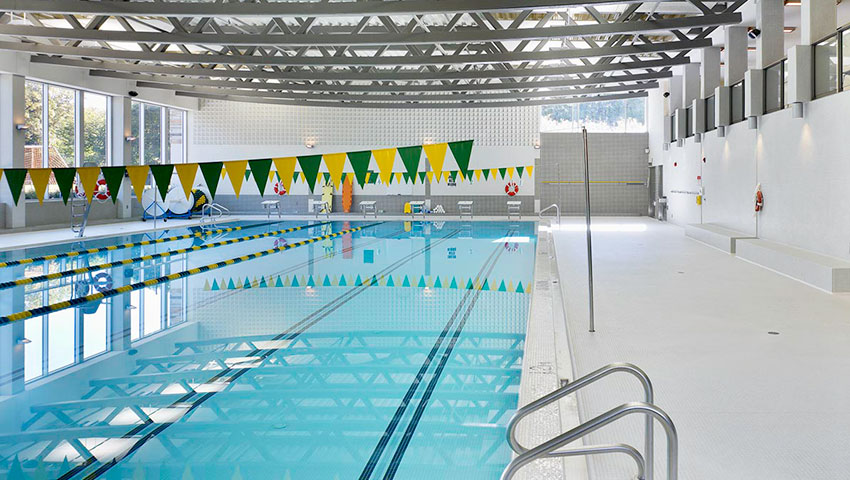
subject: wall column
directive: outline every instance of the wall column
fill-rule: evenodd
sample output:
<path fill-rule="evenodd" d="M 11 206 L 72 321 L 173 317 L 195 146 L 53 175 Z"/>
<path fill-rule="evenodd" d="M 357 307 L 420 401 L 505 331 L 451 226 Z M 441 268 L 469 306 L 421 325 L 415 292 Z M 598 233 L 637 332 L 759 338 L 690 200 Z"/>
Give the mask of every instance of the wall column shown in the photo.
<path fill-rule="evenodd" d="M 719 47 L 707 47 L 700 50 L 702 54 L 702 60 L 700 64 L 700 88 L 702 97 L 706 98 L 714 94 L 715 90 L 721 83 L 721 70 L 720 66 L 721 60 L 721 51 Z"/>
<path fill-rule="evenodd" d="M 0 168 L 24 168 L 24 151 L 25 135 L 23 130 L 17 130 L 16 124 L 24 124 L 25 98 L 25 78 L 19 75 L 5 74 L 0 74 Z M 14 202 L 7 187 L 0 186 L 0 201 L 5 211 L 5 228 L 17 228 L 26 226 L 26 215 L 24 194 L 22 192 L 17 206 Z"/>
<path fill-rule="evenodd" d="M 756 27 L 761 33 L 756 39 L 756 69 L 763 69 L 781 60 L 784 56 L 784 2 L 771 0 L 761 0 L 756 3 Z"/>
<path fill-rule="evenodd" d="M 837 5 L 835 0 L 802 0 L 801 11 L 801 44 L 806 45 L 810 45 L 836 31 L 837 25 Z"/>
<path fill-rule="evenodd" d="M 735 84 L 744 79 L 745 73 L 748 67 L 748 39 L 746 27 L 725 27 L 725 64 L 726 68 L 724 81 L 726 86 L 730 86 Z"/>
<path fill-rule="evenodd" d="M 131 164 L 132 141 L 125 140 L 131 135 L 131 102 L 129 97 L 121 96 L 112 96 L 111 101 L 111 135 L 110 142 L 112 166 L 123 166 Z M 124 178 L 118 200 L 119 207 L 117 213 L 118 218 L 130 218 L 132 210 L 131 186 L 128 178 Z"/>

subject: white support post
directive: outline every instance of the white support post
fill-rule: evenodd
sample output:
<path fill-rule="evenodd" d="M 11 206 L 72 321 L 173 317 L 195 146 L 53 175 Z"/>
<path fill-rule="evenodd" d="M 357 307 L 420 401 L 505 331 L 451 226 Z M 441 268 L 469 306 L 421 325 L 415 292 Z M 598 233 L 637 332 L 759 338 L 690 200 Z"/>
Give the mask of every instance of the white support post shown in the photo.
<path fill-rule="evenodd" d="M 742 80 L 748 67 L 748 39 L 746 27 L 739 27 L 726 27 L 725 32 L 725 67 L 726 65 L 725 85 L 730 86 Z"/>
<path fill-rule="evenodd" d="M 784 2 L 777 0 L 761 0 L 756 3 L 756 27 L 760 32 L 756 39 L 756 69 L 763 69 L 781 60 L 784 55 Z"/>
<path fill-rule="evenodd" d="M 122 96 L 113 96 L 110 102 L 111 116 L 111 161 L 113 166 L 120 166 L 131 165 L 132 141 L 126 140 L 131 134 L 131 103 L 130 98 Z M 132 205 L 131 185 L 128 178 L 124 178 L 118 200 L 119 207 L 117 214 L 118 218 L 127 218 L 131 217 Z"/>
<path fill-rule="evenodd" d="M 5 74 L 0 74 L 0 168 L 24 168 L 25 136 L 24 130 L 18 130 L 17 125 L 23 125 L 25 112 L 25 78 L 19 75 Z M 24 194 L 22 192 L 16 206 L 7 187 L 0 186 L 0 201 L 5 211 L 5 228 L 20 228 L 26 226 L 26 214 Z"/>

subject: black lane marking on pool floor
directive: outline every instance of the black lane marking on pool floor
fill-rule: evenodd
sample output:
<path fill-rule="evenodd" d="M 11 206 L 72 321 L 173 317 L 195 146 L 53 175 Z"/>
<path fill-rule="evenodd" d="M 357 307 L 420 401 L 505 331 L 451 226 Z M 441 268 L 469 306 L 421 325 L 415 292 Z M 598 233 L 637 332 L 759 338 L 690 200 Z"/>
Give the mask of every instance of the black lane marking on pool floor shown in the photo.
<path fill-rule="evenodd" d="M 377 284 L 377 278 L 393 271 L 406 263 L 458 234 L 460 230 L 456 229 L 445 236 L 418 250 L 410 253 L 371 276 L 369 282 L 362 285 L 341 295 L 291 327 L 284 332 L 272 338 L 271 341 L 286 340 L 293 340 L 346 303 L 363 292 L 369 287 Z M 121 461 L 131 455 L 148 441 L 155 437 L 177 421 L 161 423 L 154 429 L 138 439 L 125 453 L 103 464 L 94 471 L 85 476 L 84 480 L 92 480 L 100 477 Z M 173 405 L 185 406 L 190 400 L 194 400 L 186 409 L 181 419 L 187 418 L 196 409 L 219 392 L 208 392 L 198 397 L 197 391 L 193 391 L 176 400 Z M 219 372 L 204 383 L 231 383 L 252 369 L 238 369 L 228 368 Z M 97 461 L 95 457 L 90 457 L 82 463 L 60 476 L 57 480 L 69 480 L 90 466 Z M 257 356 L 261 362 L 282 348 L 274 348 L 269 350 L 256 349 L 244 356 Z M 148 421 L 130 430 L 121 438 L 131 438 L 141 433 L 154 422 Z M 223 378 L 232 373 L 227 379 Z M 336 305 L 330 307 L 335 301 Z"/>
<path fill-rule="evenodd" d="M 463 330 L 482 291 L 476 290 L 464 313 L 463 317 L 459 323 L 449 343 L 443 353 L 439 363 L 409 423 L 384 475 L 383 480 L 390 480 L 394 479 L 403 457 L 432 395 L 461 333 Z M 505 249 L 497 247 L 498 254 L 487 270 L 485 278 L 489 276 Z M 512 231 L 505 236 L 512 236 Z"/>
<path fill-rule="evenodd" d="M 472 294 L 473 290 L 466 290 L 458 305 L 450 317 L 422 364 L 414 379 L 381 437 L 360 475 L 358 480 L 366 480 L 370 479 L 395 431 L 432 362 L 466 301 Z M 490 255 L 484 263 L 476 276 L 476 281 L 480 278 L 490 262 L 499 251 L 498 246 Z"/>

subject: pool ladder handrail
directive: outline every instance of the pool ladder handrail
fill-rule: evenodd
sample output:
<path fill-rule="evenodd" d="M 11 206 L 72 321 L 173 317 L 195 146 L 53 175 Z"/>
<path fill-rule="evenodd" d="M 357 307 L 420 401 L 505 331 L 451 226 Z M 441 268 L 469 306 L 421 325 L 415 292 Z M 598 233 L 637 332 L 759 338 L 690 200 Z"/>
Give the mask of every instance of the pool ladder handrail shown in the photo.
<path fill-rule="evenodd" d="M 562 446 L 568 444 L 593 432 L 623 417 L 636 413 L 644 414 L 650 422 L 656 418 L 664 427 L 667 439 L 667 480 L 678 480 L 678 437 L 676 429 L 670 417 L 657 406 L 643 402 L 629 402 L 614 408 L 602 414 L 519 455 L 510 462 L 501 475 L 501 480 L 511 480 L 520 468 L 537 459 L 547 457 L 588 455 L 604 453 L 627 453 L 637 462 L 639 471 L 638 480 L 650 480 L 649 476 L 640 477 L 640 459 L 632 454 L 637 451 L 627 445 L 617 445 L 618 449 L 604 449 L 610 446 L 588 446 L 562 451 L 557 450 Z M 647 461 L 645 465 L 646 469 L 650 468 L 651 463 Z"/>
<path fill-rule="evenodd" d="M 559 206 L 554 203 L 549 206 L 539 211 L 538 214 L 540 218 L 543 218 L 543 213 L 548 211 L 554 208 L 556 209 L 556 213 L 558 225 L 560 226 L 561 222 L 561 215 Z"/>
<path fill-rule="evenodd" d="M 219 220 L 230 213 L 226 207 L 216 203 L 207 203 L 202 206 L 201 211 L 201 217 L 200 222 L 202 227 L 208 223 L 212 226 L 216 224 L 218 220 Z"/>
<path fill-rule="evenodd" d="M 71 200 L 70 208 L 71 228 L 72 232 L 77 234 L 76 236 L 79 238 L 83 237 L 93 202 L 88 202 L 83 198 L 75 196 Z M 81 206 L 82 208 L 83 212 L 80 212 Z M 75 221 L 80 218 L 79 222 Z"/>
<path fill-rule="evenodd" d="M 619 372 L 629 373 L 638 379 L 644 390 L 644 404 L 652 406 L 654 399 L 653 387 L 647 374 L 641 368 L 629 363 L 613 363 L 602 367 L 588 374 L 565 385 L 517 410 L 509 422 L 506 436 L 510 446 L 519 456 L 515 460 L 521 458 L 530 451 L 534 451 L 538 447 L 528 448 L 519 443 L 516 437 L 516 428 L 520 421 L 527 416 L 611 374 Z M 653 460 L 653 419 L 650 415 L 646 420 L 645 435 L 645 444 L 646 480 L 652 480 Z M 529 461 L 549 455 L 550 451 L 536 456 Z M 560 443 L 552 449 L 555 449 L 578 437 L 573 437 L 567 442 Z M 576 455 L 612 452 L 593 452 L 575 453 Z"/>

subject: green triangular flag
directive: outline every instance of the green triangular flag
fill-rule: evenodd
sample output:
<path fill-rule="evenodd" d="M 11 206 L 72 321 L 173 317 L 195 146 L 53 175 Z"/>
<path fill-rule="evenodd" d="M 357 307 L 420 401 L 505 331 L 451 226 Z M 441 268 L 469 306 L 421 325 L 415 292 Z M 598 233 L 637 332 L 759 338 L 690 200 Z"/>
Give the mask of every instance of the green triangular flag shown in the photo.
<path fill-rule="evenodd" d="M 506 288 L 504 280 L 502 280 L 498 288 L 498 291 L 501 292 L 505 292 L 506 290 Z"/>
<path fill-rule="evenodd" d="M 410 287 L 410 283 L 409 279 L 407 275 L 406 274 L 403 280 L 402 287 Z"/>
<path fill-rule="evenodd" d="M 474 289 L 474 286 L 471 278 L 470 278 L 465 288 L 469 290 Z"/>
<path fill-rule="evenodd" d="M 21 168 L 16 168 L 12 169 L 4 169 L 3 173 L 7 180 L 8 186 L 12 195 L 15 205 L 17 205 L 22 189 L 23 185 L 25 182 L 27 174 L 27 169 Z"/>
<path fill-rule="evenodd" d="M 311 193 L 314 189 L 322 159 L 322 155 L 312 155 L 310 156 L 298 156 L 297 159 L 302 171 L 304 174 Z"/>
<path fill-rule="evenodd" d="M 438 276 L 434 284 L 434 288 L 442 288 L 442 284 L 439 276 Z"/>
<path fill-rule="evenodd" d="M 455 182 L 458 174 L 458 171 L 450 171 L 449 174 L 451 181 Z"/>
<path fill-rule="evenodd" d="M 76 168 L 53 168 L 52 171 L 64 203 L 67 204 L 68 199 L 71 191 L 76 174 Z"/>
<path fill-rule="evenodd" d="M 270 169 L 272 162 L 272 158 L 265 159 L 249 160 L 250 171 L 253 176 L 261 197 L 264 193 L 265 187 L 268 181 Z"/>
<path fill-rule="evenodd" d="M 236 287 L 234 283 L 232 278 L 228 281 L 227 289 L 236 289 Z"/>
<path fill-rule="evenodd" d="M 347 155 L 357 181 L 361 188 L 365 185 L 368 169 L 372 154 L 371 151 L 359 151 L 357 152 L 348 152 Z"/>
<path fill-rule="evenodd" d="M 339 281 L 338 286 L 347 286 L 347 283 L 345 275 L 344 274 L 340 276 L 340 280 Z"/>
<path fill-rule="evenodd" d="M 294 275 L 293 278 L 291 285 L 292 287 L 296 287 L 300 286 L 300 283 L 298 281 L 297 276 Z"/>
<path fill-rule="evenodd" d="M 515 290 L 518 293 L 524 293 L 524 289 L 523 289 L 521 281 L 520 283 L 519 281 Z"/>
<path fill-rule="evenodd" d="M 331 177 L 329 172 L 323 172 L 323 179 L 325 184 L 329 184 L 331 180 Z"/>
<path fill-rule="evenodd" d="M 468 167 L 470 159 L 473 142 L 473 140 L 466 140 L 468 141 L 451 142 L 448 144 L 459 168 L 463 173 L 465 177 L 468 177 Z"/>
<path fill-rule="evenodd" d="M 370 170 L 369 182 L 367 183 L 372 184 L 377 184 L 379 179 L 379 174 L 376 172 L 371 172 Z"/>
<path fill-rule="evenodd" d="M 101 167 L 101 172 L 106 183 L 107 188 L 114 204 L 116 203 L 118 195 L 125 173 L 125 168 L 122 166 L 116 166 L 112 167 Z"/>
<path fill-rule="evenodd" d="M 322 286 L 331 286 L 331 282 L 329 276 L 326 274 L 323 281 Z"/>
<path fill-rule="evenodd" d="M 214 290 L 219 290 L 220 288 L 218 284 L 216 279 L 214 279 L 210 289 L 211 290 L 216 291 Z"/>
<path fill-rule="evenodd" d="M 245 181 L 246 181 L 250 178 L 251 174 L 250 169 L 246 167 L 245 174 L 244 172 L 245 177 Z"/>
<path fill-rule="evenodd" d="M 395 285 L 395 283 L 392 275 L 389 275 L 388 278 L 386 285 L 386 286 L 390 287 L 394 287 Z"/>
<path fill-rule="evenodd" d="M 165 164 L 161 165 L 151 165 L 150 169 L 162 199 L 166 197 L 172 176 L 174 165 L 172 164 Z"/>
<path fill-rule="evenodd" d="M 265 277 L 261 277 L 261 279 L 258 285 L 259 288 L 267 288 L 268 285 L 266 281 Z"/>
<path fill-rule="evenodd" d="M 487 180 L 489 179 L 490 169 L 483 169 L 482 172 L 485 178 L 485 180 Z"/>
<path fill-rule="evenodd" d="M 210 200 L 214 199 L 219 181 L 221 178 L 221 172 L 223 164 L 222 162 L 205 162 L 199 163 L 199 167 L 205 180 L 207 187 L 212 198 Z"/>
<path fill-rule="evenodd" d="M 293 183 L 297 183 L 300 177 L 300 172 L 296 171 L 293 174 Z"/>
<path fill-rule="evenodd" d="M 516 173 L 517 171 L 519 177 L 521 178 L 524 171 L 524 167 L 520 166 L 519 166 L 517 167 L 516 168 Z"/>
<path fill-rule="evenodd" d="M 419 172 L 418 174 L 420 182 L 423 183 L 424 183 L 427 175 L 427 172 Z"/>
<path fill-rule="evenodd" d="M 306 284 L 306 286 L 314 287 L 315 285 L 314 279 L 312 275 L 310 275 Z"/>
<path fill-rule="evenodd" d="M 506 171 L 507 173 L 507 168 L 499 168 L 498 170 L 501 178 L 504 179 L 505 177 Z"/>
<path fill-rule="evenodd" d="M 361 286 L 362 284 L 362 280 L 360 276 L 361 275 L 357 275 L 355 282 L 355 286 Z"/>
<path fill-rule="evenodd" d="M 424 288 L 426 285 L 425 281 L 424 276 L 420 276 L 420 279 L 417 286 L 419 288 Z"/>
<path fill-rule="evenodd" d="M 411 146 L 409 147 L 401 147 L 397 149 L 400 156 L 407 171 L 408 177 L 413 177 L 414 179 L 419 167 L 421 156 L 422 146 Z"/>
<path fill-rule="evenodd" d="M 249 280 L 248 277 L 246 277 L 244 282 L 243 283 L 243 289 L 248 289 L 252 288 Z"/>
<path fill-rule="evenodd" d="M 489 286 L 488 281 L 486 278 L 481 288 L 481 290 L 485 291 L 489 291 Z"/>
<path fill-rule="evenodd" d="M 449 288 L 453 289 L 457 289 L 458 288 L 457 281 L 455 277 L 453 277 L 451 282 Z"/>
<path fill-rule="evenodd" d="M 284 285 L 279 275 L 278 275 L 275 282 L 275 287 L 283 287 Z"/>

